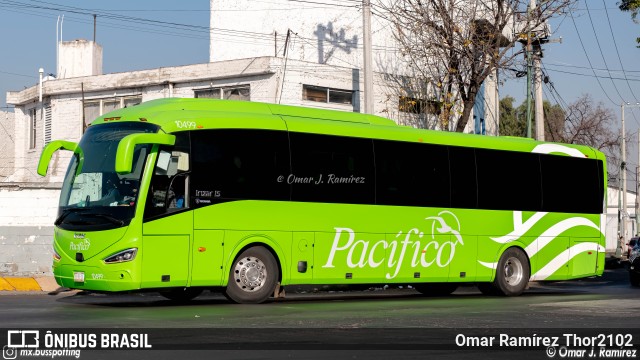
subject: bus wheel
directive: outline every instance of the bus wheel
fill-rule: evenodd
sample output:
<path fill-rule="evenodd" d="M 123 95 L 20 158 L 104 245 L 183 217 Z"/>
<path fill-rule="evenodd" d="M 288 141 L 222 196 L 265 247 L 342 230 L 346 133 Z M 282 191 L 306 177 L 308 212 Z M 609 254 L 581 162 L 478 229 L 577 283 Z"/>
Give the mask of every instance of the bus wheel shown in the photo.
<path fill-rule="evenodd" d="M 521 294 L 528 284 L 530 273 L 529 263 L 527 257 L 523 251 L 517 248 L 513 247 L 505 251 L 500 258 L 496 271 L 496 277 L 492 285 L 497 294 L 507 296 L 516 296 Z"/>
<path fill-rule="evenodd" d="M 181 288 L 165 291 L 160 291 L 160 295 L 170 300 L 178 302 L 187 302 L 191 300 L 200 295 L 203 291 L 203 289 L 195 288 Z"/>
<path fill-rule="evenodd" d="M 225 295 L 231 300 L 237 303 L 261 303 L 268 299 L 269 296 L 273 294 L 278 278 L 278 267 L 272 253 L 262 246 L 256 246 L 245 250 L 237 257 L 230 270 L 228 284 L 225 291 Z"/>
<path fill-rule="evenodd" d="M 458 285 L 454 283 L 422 283 L 420 284 L 415 284 L 414 288 L 424 296 L 445 296 L 451 294 L 457 289 Z"/>

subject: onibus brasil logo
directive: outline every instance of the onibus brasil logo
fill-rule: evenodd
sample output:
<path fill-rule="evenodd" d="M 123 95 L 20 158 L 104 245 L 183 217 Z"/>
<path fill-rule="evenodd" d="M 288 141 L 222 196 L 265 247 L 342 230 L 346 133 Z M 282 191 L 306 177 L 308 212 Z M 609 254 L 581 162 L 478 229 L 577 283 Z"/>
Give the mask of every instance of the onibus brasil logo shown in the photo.
<path fill-rule="evenodd" d="M 456 246 L 465 244 L 460 234 L 460 223 L 455 215 L 448 211 L 443 211 L 434 216 L 425 218 L 431 225 L 431 230 L 426 232 L 414 227 L 406 232 L 399 231 L 393 240 L 388 241 L 384 239 L 375 241 L 358 239 L 355 230 L 345 227 L 335 227 L 335 235 L 329 256 L 323 268 L 334 268 L 334 259 L 336 254 L 346 252 L 346 265 L 350 268 L 378 268 L 384 264 L 391 272 L 386 273 L 386 279 L 392 279 L 396 277 L 405 261 L 405 257 L 411 256 L 411 268 L 419 267 L 426 268 L 435 265 L 442 268 L 448 266 L 455 256 Z M 437 235 L 448 235 L 445 241 L 438 241 Z"/>

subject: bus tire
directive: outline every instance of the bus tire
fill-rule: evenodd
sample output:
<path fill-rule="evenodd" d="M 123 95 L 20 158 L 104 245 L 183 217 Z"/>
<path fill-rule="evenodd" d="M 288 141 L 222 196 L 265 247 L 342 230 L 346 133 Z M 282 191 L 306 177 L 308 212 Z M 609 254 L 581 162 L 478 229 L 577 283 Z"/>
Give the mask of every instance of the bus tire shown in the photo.
<path fill-rule="evenodd" d="M 230 269 L 228 283 L 225 292 L 225 296 L 229 299 L 237 303 L 261 303 L 267 300 L 274 292 L 278 280 L 279 274 L 278 267 L 275 259 L 271 252 L 264 247 L 260 246 L 254 246 L 243 251 L 236 259 Z"/>
<path fill-rule="evenodd" d="M 530 267 L 528 259 L 524 252 L 520 249 L 515 247 L 511 247 L 504 252 L 500 258 L 496 271 L 496 277 L 492 284 L 494 289 L 498 295 L 509 296 L 519 296 L 524 290 L 528 283 L 530 275 Z"/>
<path fill-rule="evenodd" d="M 458 285 L 454 283 L 422 283 L 418 284 L 414 284 L 414 288 L 424 296 L 431 296 L 435 297 L 440 296 L 446 296 L 452 294 L 458 287 Z"/>
<path fill-rule="evenodd" d="M 187 288 L 182 288 L 165 291 L 160 291 L 160 295 L 170 300 L 177 302 L 187 302 L 192 300 L 203 292 L 203 289 L 197 288 L 191 288 L 185 287 Z"/>

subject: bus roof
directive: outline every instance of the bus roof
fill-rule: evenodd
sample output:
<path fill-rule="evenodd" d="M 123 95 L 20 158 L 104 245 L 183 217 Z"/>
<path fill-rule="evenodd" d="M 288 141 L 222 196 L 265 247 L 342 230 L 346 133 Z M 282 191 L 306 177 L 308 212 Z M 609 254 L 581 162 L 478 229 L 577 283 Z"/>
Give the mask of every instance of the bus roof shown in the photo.
<path fill-rule="evenodd" d="M 182 98 L 165 98 L 145 102 L 138 105 L 109 112 L 92 122 L 91 126 L 118 121 L 143 121 L 159 125 L 165 133 L 170 133 L 187 130 L 227 128 L 245 128 L 290 131 L 417 142 L 528 152 L 532 151 L 564 155 L 583 156 L 605 160 L 604 153 L 583 145 L 538 142 L 528 138 L 487 136 L 441 131 L 427 130 L 398 125 L 390 119 L 368 114 L 254 102 L 212 99 Z"/>

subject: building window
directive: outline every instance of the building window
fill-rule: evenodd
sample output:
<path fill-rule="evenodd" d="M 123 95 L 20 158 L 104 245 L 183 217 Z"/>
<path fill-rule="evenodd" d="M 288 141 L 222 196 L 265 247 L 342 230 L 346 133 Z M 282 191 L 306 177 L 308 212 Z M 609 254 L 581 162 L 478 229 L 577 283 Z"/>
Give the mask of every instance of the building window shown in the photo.
<path fill-rule="evenodd" d="M 441 103 L 437 101 L 433 100 L 429 100 L 419 99 L 411 97 L 405 96 L 399 96 L 398 109 L 402 112 L 416 114 L 427 114 L 438 115 L 440 112 Z"/>
<path fill-rule="evenodd" d="M 36 141 L 37 129 L 36 125 L 37 121 L 37 110 L 38 109 L 34 108 L 29 110 L 30 123 L 29 132 L 29 149 L 35 149 L 36 145 Z"/>
<path fill-rule="evenodd" d="M 353 91 L 347 90 L 335 89 L 331 88 L 307 85 L 303 85 L 303 100 L 318 102 L 349 105 L 353 104 Z"/>
<path fill-rule="evenodd" d="M 49 103 L 44 105 L 44 133 L 43 131 L 44 138 L 44 145 L 46 145 L 51 142 L 52 134 L 52 119 L 51 104 Z"/>
<path fill-rule="evenodd" d="M 238 85 L 240 86 L 228 87 L 222 87 L 202 89 L 194 89 L 194 94 L 196 98 L 211 98 L 216 99 L 237 100 L 250 101 L 250 85 Z"/>
<path fill-rule="evenodd" d="M 135 96 L 111 97 L 103 99 L 99 99 L 85 100 L 83 105 L 85 128 L 98 117 L 103 115 L 111 111 L 140 104 L 142 101 L 142 97 L 138 95 Z"/>

